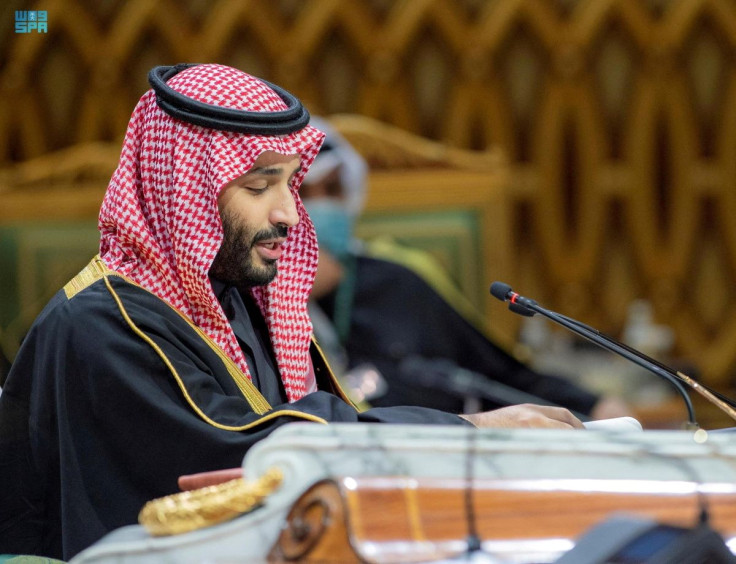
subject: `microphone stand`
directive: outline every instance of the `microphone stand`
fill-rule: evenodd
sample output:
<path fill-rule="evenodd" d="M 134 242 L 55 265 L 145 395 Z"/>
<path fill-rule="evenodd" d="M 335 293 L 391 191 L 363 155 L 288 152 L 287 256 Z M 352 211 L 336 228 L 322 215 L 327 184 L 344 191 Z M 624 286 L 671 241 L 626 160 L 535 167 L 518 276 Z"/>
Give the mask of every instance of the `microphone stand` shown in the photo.
<path fill-rule="evenodd" d="M 509 309 L 521 315 L 531 316 L 537 313 L 543 316 L 601 347 L 614 353 L 663 378 L 673 384 L 684 400 L 688 413 L 689 425 L 694 428 L 699 428 L 695 418 L 694 408 L 691 400 L 680 381 L 680 379 L 736 420 L 736 411 L 725 403 L 717 398 L 713 394 L 691 378 L 679 372 L 676 372 L 642 353 L 613 339 L 582 323 L 539 306 L 536 301 L 521 296 L 512 291 L 509 285 L 499 282 L 494 282 L 491 286 L 491 294 L 502 301 L 509 301 Z"/>
<path fill-rule="evenodd" d="M 676 375 L 683 381 L 702 396 L 708 401 L 723 411 L 733 419 L 736 420 L 736 410 L 726 402 L 719 398 L 710 390 L 689 376 L 677 370 Z"/>
<path fill-rule="evenodd" d="M 684 382 L 693 389 L 699 393 L 712 403 L 721 409 L 736 420 L 736 405 L 733 400 L 719 393 L 709 389 L 681 371 L 675 371 L 662 363 L 645 355 L 639 351 L 617 341 L 593 328 L 573 319 L 561 314 L 556 314 L 568 321 L 593 332 L 601 338 L 616 344 L 631 353 L 645 359 L 676 378 Z"/>

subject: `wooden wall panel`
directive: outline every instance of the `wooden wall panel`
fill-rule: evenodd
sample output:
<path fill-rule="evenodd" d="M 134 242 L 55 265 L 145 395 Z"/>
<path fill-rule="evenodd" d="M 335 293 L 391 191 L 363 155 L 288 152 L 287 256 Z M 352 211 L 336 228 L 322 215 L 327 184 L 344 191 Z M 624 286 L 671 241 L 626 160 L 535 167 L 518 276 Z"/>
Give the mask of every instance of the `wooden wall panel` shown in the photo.
<path fill-rule="evenodd" d="M 736 2 L 729 0 L 277 0 L 176 1 L 172 0 L 47 0 L 8 3 L 14 9 L 48 9 L 48 34 L 13 35 L 12 16 L 3 13 L 0 72 L 0 164 L 10 164 L 82 142 L 119 140 L 133 105 L 146 86 L 145 73 L 152 65 L 191 61 L 228 63 L 276 82 L 300 96 L 315 114 L 360 113 L 463 149 L 501 148 L 509 158 L 512 178 L 506 213 L 511 219 L 507 256 L 514 261 L 509 282 L 526 294 L 537 296 L 545 305 L 618 335 L 628 301 L 645 297 L 653 303 L 657 320 L 675 328 L 678 354 L 696 361 L 707 380 L 725 389 L 733 383 L 736 364 L 736 88 Z"/>

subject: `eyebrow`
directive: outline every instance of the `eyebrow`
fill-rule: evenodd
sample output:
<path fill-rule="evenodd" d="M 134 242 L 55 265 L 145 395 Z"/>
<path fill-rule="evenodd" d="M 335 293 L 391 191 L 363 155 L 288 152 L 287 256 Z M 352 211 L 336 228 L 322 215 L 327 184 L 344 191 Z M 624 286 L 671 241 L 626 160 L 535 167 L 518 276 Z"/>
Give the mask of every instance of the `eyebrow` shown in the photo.
<path fill-rule="evenodd" d="M 245 174 L 252 175 L 260 175 L 273 176 L 281 174 L 285 168 L 282 166 L 275 166 L 270 166 L 257 167 L 250 170 Z M 301 164 L 289 175 L 292 176 L 302 170 Z"/>

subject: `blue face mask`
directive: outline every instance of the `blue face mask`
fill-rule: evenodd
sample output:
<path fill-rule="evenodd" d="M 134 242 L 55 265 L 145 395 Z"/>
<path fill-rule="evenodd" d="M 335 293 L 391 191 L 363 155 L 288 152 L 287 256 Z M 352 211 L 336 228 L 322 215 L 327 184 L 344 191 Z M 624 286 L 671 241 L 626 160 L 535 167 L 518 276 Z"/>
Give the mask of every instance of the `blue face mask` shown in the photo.
<path fill-rule="evenodd" d="M 352 238 L 353 226 L 353 218 L 341 203 L 336 200 L 327 198 L 304 199 L 304 205 L 314 225 L 320 247 L 324 248 L 337 258 L 341 259 L 347 256 Z"/>

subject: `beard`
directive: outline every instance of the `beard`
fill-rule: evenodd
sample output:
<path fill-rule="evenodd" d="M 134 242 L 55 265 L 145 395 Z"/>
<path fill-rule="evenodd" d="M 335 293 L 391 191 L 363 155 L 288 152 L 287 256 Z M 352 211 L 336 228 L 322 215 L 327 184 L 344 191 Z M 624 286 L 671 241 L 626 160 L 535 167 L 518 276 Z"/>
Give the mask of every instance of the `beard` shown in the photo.
<path fill-rule="evenodd" d="M 266 285 L 274 279 L 277 273 L 277 261 L 260 258 L 263 265 L 256 264 L 253 251 L 254 247 L 259 241 L 287 236 L 287 227 L 279 226 L 255 232 L 233 214 L 223 213 L 222 219 L 223 229 L 223 241 L 209 271 L 210 275 L 219 280 L 235 287 L 242 292 L 253 287 Z"/>

